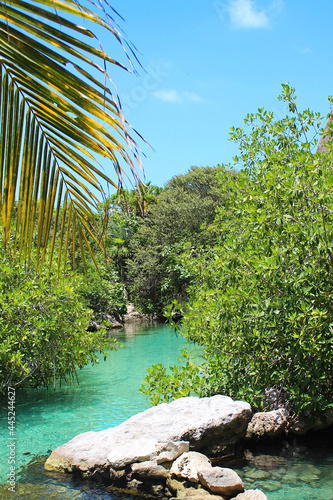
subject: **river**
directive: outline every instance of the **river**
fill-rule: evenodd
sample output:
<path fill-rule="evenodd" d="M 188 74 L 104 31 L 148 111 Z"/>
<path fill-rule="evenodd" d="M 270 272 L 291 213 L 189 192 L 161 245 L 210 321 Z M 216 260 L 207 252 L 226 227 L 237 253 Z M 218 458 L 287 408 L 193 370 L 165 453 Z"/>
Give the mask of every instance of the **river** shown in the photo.
<path fill-rule="evenodd" d="M 16 400 L 15 458 L 17 487 L 14 495 L 9 491 L 7 482 L 9 469 L 8 461 L 9 451 L 8 445 L 9 433 L 7 426 L 7 403 L 2 401 L 0 422 L 1 430 L 0 465 L 0 500 L 11 499 L 49 500 L 56 499 L 114 499 L 122 496 L 102 489 L 90 489 L 86 483 L 80 484 L 69 476 L 44 472 L 43 463 L 50 451 L 80 433 L 92 430 L 96 431 L 116 426 L 134 414 L 150 407 L 149 399 L 138 391 L 149 366 L 154 363 L 175 364 L 181 349 L 185 347 L 190 348 L 182 337 L 176 336 L 174 332 L 164 325 L 154 325 L 121 331 L 117 336 L 123 346 L 116 351 L 110 352 L 106 361 L 101 360 L 98 365 L 86 367 L 79 372 L 80 384 L 64 385 L 54 391 L 45 389 L 17 391 Z M 239 466 L 238 472 L 246 481 L 246 487 L 262 487 L 270 500 L 278 500 L 284 498 L 291 500 L 328 500 L 333 497 L 333 456 L 332 447 L 321 452 L 316 450 L 312 453 L 300 453 L 285 457 L 270 455 L 260 462 L 260 457 Z"/>

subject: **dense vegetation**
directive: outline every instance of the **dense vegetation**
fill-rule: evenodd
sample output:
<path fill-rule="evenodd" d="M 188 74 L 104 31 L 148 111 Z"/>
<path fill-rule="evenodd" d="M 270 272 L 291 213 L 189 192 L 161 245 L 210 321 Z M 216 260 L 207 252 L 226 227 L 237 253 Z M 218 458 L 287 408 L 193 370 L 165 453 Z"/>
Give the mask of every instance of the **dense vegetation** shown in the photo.
<path fill-rule="evenodd" d="M 176 176 L 170 180 L 159 194 L 156 202 L 146 215 L 131 242 L 131 257 L 127 260 L 128 280 L 128 285 L 131 296 L 137 307 L 142 312 L 162 315 L 167 304 L 177 299 L 182 302 L 187 298 L 187 287 L 191 280 L 191 272 L 184 259 L 184 249 L 199 252 L 204 248 L 213 244 L 214 234 L 207 229 L 209 224 L 213 222 L 217 208 L 223 203 L 224 195 L 218 187 L 217 169 L 209 167 L 202 168 L 192 167 L 187 174 Z"/>
<path fill-rule="evenodd" d="M 9 385 L 29 386 L 50 385 L 56 386 L 56 382 L 60 380 L 70 381 L 77 378 L 76 370 L 89 362 L 95 363 L 98 359 L 98 352 L 104 351 L 113 345 L 104 336 L 88 330 L 91 311 L 83 306 L 75 289 L 75 282 L 66 276 L 59 281 L 55 272 L 50 275 L 38 275 L 33 268 L 28 269 L 17 262 L 3 259 L 0 264 L 0 393 Z"/>
<path fill-rule="evenodd" d="M 256 408 L 265 408 L 265 390 L 273 387 L 278 395 L 277 403 L 286 405 L 295 412 L 307 410 L 319 411 L 332 406 L 333 386 L 333 192 L 332 149 L 329 128 L 326 153 L 314 153 L 322 121 L 320 116 L 307 110 L 302 113 L 298 111 L 293 89 L 284 84 L 282 97 L 289 104 L 289 113 L 284 119 L 274 120 L 273 114 L 262 109 L 255 115 L 248 115 L 244 121 L 249 131 L 238 128 L 232 130 L 231 137 L 239 146 L 239 157 L 235 157 L 233 167 L 239 169 L 237 175 L 226 179 L 224 173 L 230 166 L 220 168 L 223 181 L 221 188 L 227 201 L 220 207 L 212 229 L 218 242 L 199 256 L 189 250 L 188 260 L 192 281 L 189 291 L 189 299 L 182 309 L 185 318 L 177 326 L 188 340 L 197 342 L 205 348 L 204 360 L 199 368 L 188 358 L 183 367 L 174 367 L 169 375 L 164 366 L 156 365 L 150 369 L 146 381 L 145 391 L 152 394 L 154 402 L 193 393 L 204 395 L 220 393 L 247 400 Z"/>
<path fill-rule="evenodd" d="M 161 316 L 166 304 L 180 297 L 186 297 L 186 289 L 191 280 L 191 276 L 182 256 L 185 248 L 200 251 L 212 243 L 214 236 L 207 229 L 207 223 L 213 222 L 216 210 L 224 196 L 218 190 L 217 169 L 193 167 L 187 174 L 174 177 L 164 189 L 149 184 L 140 186 L 129 192 L 124 190 L 99 204 L 94 215 L 94 224 L 104 236 L 105 243 L 103 250 L 93 239 L 90 246 L 93 254 L 88 251 L 75 252 L 73 242 L 79 240 L 79 229 L 74 227 L 68 234 L 68 263 L 65 275 L 60 273 L 56 263 L 41 273 L 36 273 L 36 252 L 31 254 L 30 261 L 26 264 L 8 256 L 4 257 L 1 265 L 0 310 L 0 338 L 2 345 L 0 351 L 0 389 L 4 390 L 9 383 L 17 385 L 56 385 L 56 379 L 69 380 L 77 377 L 76 370 L 91 361 L 97 362 L 97 352 L 113 346 L 102 331 L 91 332 L 92 325 L 108 325 L 110 320 L 122 321 L 129 301 L 133 301 L 141 311 Z M 61 232 L 57 232 L 54 241 L 55 249 L 61 244 Z M 34 247 L 39 242 L 33 239 Z M 50 225 L 54 223 L 55 212 Z"/>

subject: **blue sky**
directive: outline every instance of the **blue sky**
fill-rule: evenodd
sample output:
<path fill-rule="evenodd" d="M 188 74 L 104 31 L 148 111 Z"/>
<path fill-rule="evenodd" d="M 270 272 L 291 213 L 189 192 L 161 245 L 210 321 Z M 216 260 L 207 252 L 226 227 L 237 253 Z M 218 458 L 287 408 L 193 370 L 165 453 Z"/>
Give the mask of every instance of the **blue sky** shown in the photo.
<path fill-rule="evenodd" d="M 185 173 L 192 165 L 209 166 L 230 162 L 237 150 L 228 139 L 230 126 L 242 126 L 244 116 L 262 106 L 281 117 L 286 113 L 285 105 L 276 99 L 281 90 L 281 84 L 287 82 L 296 89 L 300 109 L 308 108 L 326 115 L 330 108 L 326 97 L 333 94 L 333 82 L 331 21 L 333 17 L 333 0 L 322 0 L 316 3 L 305 0 L 111 0 L 111 4 L 127 22 L 118 21 L 137 50 L 144 71 L 136 64 L 139 76 L 112 69 L 112 75 L 123 104 L 125 115 L 133 127 L 138 130 L 151 145 L 154 151 L 141 144 L 147 156 L 143 161 L 147 180 L 162 187 L 173 175 Z M 104 48 L 111 54 L 115 46 L 111 40 L 102 40 Z"/>

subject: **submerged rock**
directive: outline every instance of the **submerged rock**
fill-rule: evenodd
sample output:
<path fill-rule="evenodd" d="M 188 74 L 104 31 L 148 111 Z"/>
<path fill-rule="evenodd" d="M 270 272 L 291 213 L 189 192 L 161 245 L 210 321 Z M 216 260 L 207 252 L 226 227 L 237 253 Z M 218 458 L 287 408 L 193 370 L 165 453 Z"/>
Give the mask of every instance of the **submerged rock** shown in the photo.
<path fill-rule="evenodd" d="M 132 463 L 156 460 L 168 450 L 161 449 L 161 443 L 187 441 L 191 450 L 200 451 L 210 456 L 220 453 L 235 446 L 244 436 L 252 414 L 250 404 L 240 401 L 234 401 L 226 396 L 217 395 L 209 398 L 186 397 L 178 399 L 168 404 L 164 403 L 136 415 L 116 427 L 98 432 L 87 432 L 79 435 L 70 441 L 54 450 L 44 465 L 47 470 L 80 471 L 84 473 L 91 473 L 94 469 L 108 468 L 119 469 Z"/>
<path fill-rule="evenodd" d="M 257 489 L 253 489 L 255 490 L 248 490 L 243 493 L 238 494 L 233 500 L 268 500 L 267 496 L 261 491 Z"/>

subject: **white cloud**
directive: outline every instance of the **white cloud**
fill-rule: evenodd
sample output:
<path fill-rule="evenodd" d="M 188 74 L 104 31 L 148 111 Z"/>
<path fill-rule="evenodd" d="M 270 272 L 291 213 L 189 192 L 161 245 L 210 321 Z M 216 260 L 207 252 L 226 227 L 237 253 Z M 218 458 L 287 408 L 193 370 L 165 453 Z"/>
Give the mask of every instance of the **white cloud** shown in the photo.
<path fill-rule="evenodd" d="M 298 47 L 296 47 L 296 50 L 301 53 L 304 54 L 312 54 L 313 52 L 313 50 L 307 47 L 302 48 Z"/>
<path fill-rule="evenodd" d="M 167 102 L 180 103 L 188 101 L 195 102 L 201 102 L 204 100 L 197 94 L 184 91 L 181 93 L 174 89 L 163 89 L 153 92 L 154 96 L 162 100 Z"/>
<path fill-rule="evenodd" d="M 254 0 L 231 0 L 227 10 L 229 14 L 232 25 L 237 28 L 266 28 L 269 24 L 269 20 L 265 12 L 257 10 Z"/>
<path fill-rule="evenodd" d="M 185 99 L 193 102 L 203 102 L 203 98 L 197 94 L 188 92 L 183 92 L 183 95 Z"/>
<path fill-rule="evenodd" d="M 174 89 L 170 89 L 168 90 L 160 90 L 153 92 L 153 95 L 158 98 L 164 101 L 171 102 L 181 102 L 181 97 L 179 93 Z"/>

